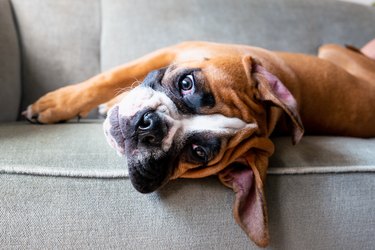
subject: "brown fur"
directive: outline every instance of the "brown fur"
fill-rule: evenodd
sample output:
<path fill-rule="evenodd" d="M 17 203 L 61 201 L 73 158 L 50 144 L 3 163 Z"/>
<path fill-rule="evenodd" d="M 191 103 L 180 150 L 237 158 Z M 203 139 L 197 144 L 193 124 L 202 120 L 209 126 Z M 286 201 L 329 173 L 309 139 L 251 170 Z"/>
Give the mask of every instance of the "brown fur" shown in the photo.
<path fill-rule="evenodd" d="M 245 83 L 241 58 L 247 54 L 258 60 L 287 86 L 297 100 L 302 120 L 308 134 L 332 134 L 352 136 L 369 137 L 375 135 L 375 113 L 372 109 L 375 105 L 375 61 L 361 54 L 337 45 L 326 45 L 320 48 L 318 57 L 301 54 L 278 52 L 272 52 L 254 47 L 195 42 L 187 42 L 168 48 L 159 50 L 137 60 L 101 74 L 79 84 L 68 86 L 47 94 L 34 103 L 30 108 L 33 115 L 39 114 L 38 121 L 42 123 L 53 123 L 72 118 L 78 115 L 84 116 L 91 110 L 100 104 L 111 100 L 119 90 L 131 87 L 136 79 L 142 80 L 149 71 L 175 63 L 184 62 L 187 66 L 199 64 L 198 66 L 204 68 L 214 65 L 227 71 L 235 81 Z M 251 114 L 243 112 L 241 106 L 228 108 L 224 110 L 219 106 L 209 111 L 213 113 L 218 112 L 231 116 L 241 116 L 246 120 L 250 120 Z M 224 78 L 220 83 L 214 82 L 221 87 L 214 91 L 216 97 L 221 99 L 228 94 Z M 201 60 L 212 57 L 219 59 Z M 239 85 L 237 89 L 241 90 L 243 86 Z"/>

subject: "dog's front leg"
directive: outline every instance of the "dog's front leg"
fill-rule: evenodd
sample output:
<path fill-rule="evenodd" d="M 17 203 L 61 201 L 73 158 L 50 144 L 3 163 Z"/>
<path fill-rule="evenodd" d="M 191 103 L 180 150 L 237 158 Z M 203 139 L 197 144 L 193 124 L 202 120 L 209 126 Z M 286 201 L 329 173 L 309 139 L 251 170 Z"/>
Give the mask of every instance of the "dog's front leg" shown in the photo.
<path fill-rule="evenodd" d="M 29 121 L 39 123 L 54 123 L 71 119 L 77 116 L 81 117 L 85 117 L 89 112 L 100 104 L 104 103 L 110 100 L 123 90 L 127 90 L 133 86 L 135 82 L 142 80 L 150 71 L 167 66 L 174 60 L 178 46 L 173 46 L 156 51 L 141 58 L 134 61 L 98 75 L 81 83 L 71 85 L 58 89 L 43 96 L 33 104 L 29 106 L 23 114 Z"/>

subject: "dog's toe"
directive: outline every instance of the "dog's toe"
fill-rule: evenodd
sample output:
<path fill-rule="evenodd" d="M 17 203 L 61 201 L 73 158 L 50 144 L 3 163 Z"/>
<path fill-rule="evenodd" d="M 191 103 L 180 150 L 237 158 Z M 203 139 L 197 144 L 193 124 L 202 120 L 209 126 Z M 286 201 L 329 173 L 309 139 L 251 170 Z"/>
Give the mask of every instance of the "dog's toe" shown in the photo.
<path fill-rule="evenodd" d="M 32 107 L 33 106 L 29 105 L 26 110 L 22 112 L 22 114 L 25 118 L 25 119 L 31 123 L 36 124 L 41 124 L 38 119 L 39 118 L 39 114 L 37 113 L 33 113 L 32 108 Z"/>

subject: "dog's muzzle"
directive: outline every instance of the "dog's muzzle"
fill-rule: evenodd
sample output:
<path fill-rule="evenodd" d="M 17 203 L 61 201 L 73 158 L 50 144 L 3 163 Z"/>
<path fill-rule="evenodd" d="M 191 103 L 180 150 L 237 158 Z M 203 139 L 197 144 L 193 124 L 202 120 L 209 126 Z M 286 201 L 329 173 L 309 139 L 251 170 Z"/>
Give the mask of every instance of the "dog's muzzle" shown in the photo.
<path fill-rule="evenodd" d="M 164 139 L 168 133 L 167 123 L 158 112 L 148 109 L 139 111 L 132 117 L 124 117 L 119 114 L 119 106 L 112 109 L 104 125 L 105 133 L 109 142 L 117 151 L 121 155 L 126 155 L 127 164 L 129 169 L 129 175 L 133 185 L 139 192 L 146 193 L 154 191 L 166 182 L 171 173 L 171 158 L 170 153 L 162 150 L 162 144 Z"/>
<path fill-rule="evenodd" d="M 123 100 L 117 105 L 110 110 L 104 124 L 104 129 L 107 140 L 112 147 L 116 150 L 119 155 L 125 156 L 129 171 L 129 176 L 134 187 L 140 192 L 145 193 L 154 191 L 168 181 L 172 173 L 176 156 L 173 152 L 173 139 L 175 132 L 172 128 L 174 119 L 171 114 L 175 112 L 176 107 L 172 103 L 164 94 L 147 87 L 140 86 L 135 89 Z"/>

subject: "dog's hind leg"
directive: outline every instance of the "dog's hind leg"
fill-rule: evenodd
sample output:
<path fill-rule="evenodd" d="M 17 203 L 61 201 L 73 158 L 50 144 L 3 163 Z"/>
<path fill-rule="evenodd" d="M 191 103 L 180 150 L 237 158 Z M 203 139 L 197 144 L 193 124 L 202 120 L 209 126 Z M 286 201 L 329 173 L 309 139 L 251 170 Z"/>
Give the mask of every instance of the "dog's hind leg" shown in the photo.
<path fill-rule="evenodd" d="M 367 82 L 371 85 L 375 85 L 375 60 L 373 60 L 367 55 L 362 53 L 364 51 L 348 48 L 333 44 L 327 44 L 319 48 L 318 57 L 328 61 L 344 69 L 351 74 L 358 78 L 363 80 Z M 375 42 L 373 45 L 368 47 L 369 48 L 373 46 L 375 47 Z"/>

